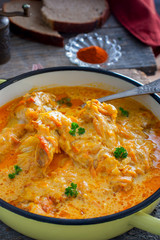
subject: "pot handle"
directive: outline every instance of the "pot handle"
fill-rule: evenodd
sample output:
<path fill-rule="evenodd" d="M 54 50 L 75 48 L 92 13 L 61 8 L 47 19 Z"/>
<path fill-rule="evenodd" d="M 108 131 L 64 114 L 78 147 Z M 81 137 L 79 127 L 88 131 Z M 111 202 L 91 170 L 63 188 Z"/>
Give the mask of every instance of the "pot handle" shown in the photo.
<path fill-rule="evenodd" d="M 6 81 L 5 79 L 0 79 L 0 84 Z"/>
<path fill-rule="evenodd" d="M 159 235 L 160 237 L 160 219 L 158 219 L 150 215 L 140 211 L 139 212 L 133 215 L 129 221 L 130 225 L 132 225 L 134 227 L 144 230 L 153 234 Z"/>

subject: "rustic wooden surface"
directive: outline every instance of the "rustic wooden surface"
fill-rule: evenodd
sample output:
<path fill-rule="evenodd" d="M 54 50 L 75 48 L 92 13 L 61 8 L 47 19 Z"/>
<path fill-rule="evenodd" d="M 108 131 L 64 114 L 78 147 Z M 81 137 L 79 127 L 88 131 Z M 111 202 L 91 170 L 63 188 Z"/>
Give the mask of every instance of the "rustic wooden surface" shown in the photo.
<path fill-rule="evenodd" d="M 35 42 L 34 41 L 21 38 L 11 32 L 11 58 L 9 62 L 0 66 L 0 78 L 9 78 L 25 72 L 30 71 L 32 64 L 39 63 L 46 67 L 60 66 L 64 66 L 73 65 L 66 56 L 64 48 L 60 48 Z M 100 29 L 97 29 L 93 32 L 99 32 L 97 33 L 108 35 L 111 41 L 115 39 L 122 49 L 122 56 L 118 62 L 109 67 L 109 70 L 120 69 L 131 69 L 133 68 L 141 70 L 147 74 L 150 75 L 154 74 L 156 70 L 156 64 L 154 55 L 150 47 L 142 43 L 121 26 L 119 22 L 111 15 L 104 26 Z M 67 43 L 70 37 L 74 37 L 71 35 L 65 36 L 65 44 Z M 5 0 L 0 0 L 0 7 L 2 7 L 2 3 L 7 1 Z"/>
<path fill-rule="evenodd" d="M 143 71 L 147 74 L 154 74 L 156 67 L 155 59 L 151 48 L 145 45 L 135 38 L 128 32 L 117 22 L 112 15 L 102 28 L 95 31 L 103 34 L 107 34 L 111 40 L 114 39 L 121 45 L 122 49 L 122 56 L 119 62 L 113 65 L 109 70 L 114 70 L 114 71 L 130 77 L 139 81 L 144 84 L 150 81 L 150 80 L 143 72 L 135 70 L 138 69 Z M 7 79 L 15 76 L 32 70 L 32 64 L 40 64 L 44 67 L 69 66 L 74 66 L 68 59 L 65 55 L 64 48 L 60 48 L 46 45 L 20 38 L 13 33 L 11 33 L 11 58 L 9 62 L 0 66 L 0 78 L 4 78 Z M 160 237 L 140 230 L 134 228 L 125 234 L 111 240 L 160 240 Z M 0 222 L 0 240 L 30 240 L 32 239 L 22 235 Z M 160 218 L 160 204 L 152 214 L 154 216 Z M 71 36 L 71 35 L 65 37 L 65 44 Z M 2 3 L 9 0 L 0 0 L 0 8 L 2 5 Z"/>

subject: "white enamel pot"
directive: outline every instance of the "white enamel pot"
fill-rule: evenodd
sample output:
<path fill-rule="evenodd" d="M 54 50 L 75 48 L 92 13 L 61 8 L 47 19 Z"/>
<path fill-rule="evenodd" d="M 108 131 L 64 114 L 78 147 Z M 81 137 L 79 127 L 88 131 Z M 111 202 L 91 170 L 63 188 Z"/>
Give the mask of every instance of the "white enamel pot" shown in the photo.
<path fill-rule="evenodd" d="M 142 229 L 154 234 L 160 235 L 160 219 L 154 218 L 150 214 L 159 202 L 160 200 L 160 189 L 144 201 L 133 207 L 118 213 L 107 216 L 95 218 L 79 220 L 59 219 L 46 217 L 30 213 L 13 206 L 0 199 L 0 220 L 12 228 L 21 233 L 35 239 L 42 240 L 94 240 L 109 239 L 122 234 L 134 227 Z M 44 69 L 31 72 L 15 77 L 4 82 L 0 86 L 0 106 L 15 98 L 21 96 L 31 89 L 34 88 L 61 86 L 88 86 L 97 87 L 114 91 L 120 91 L 127 90 L 139 85 L 141 84 L 127 77 L 111 72 L 91 68 L 69 67 L 58 67 L 54 68 Z M 136 100 L 141 102 L 145 106 L 150 109 L 160 120 L 160 98 L 155 94 L 151 95 L 141 96 L 136 97 Z"/>

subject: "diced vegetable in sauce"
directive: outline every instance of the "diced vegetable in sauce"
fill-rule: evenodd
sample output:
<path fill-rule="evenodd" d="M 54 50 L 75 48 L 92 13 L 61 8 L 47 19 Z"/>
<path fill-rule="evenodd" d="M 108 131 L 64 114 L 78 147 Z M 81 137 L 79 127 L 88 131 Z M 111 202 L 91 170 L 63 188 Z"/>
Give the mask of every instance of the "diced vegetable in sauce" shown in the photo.
<path fill-rule="evenodd" d="M 75 219 L 99 217 L 122 211 L 139 203 L 155 192 L 160 186 L 160 122 L 152 113 L 139 103 L 130 98 L 114 100 L 106 103 L 101 103 L 95 99 L 112 94 L 106 90 L 87 87 L 57 87 L 50 89 L 44 89 L 44 91 L 30 92 L 21 97 L 10 102 L 0 108 L 0 198 L 15 206 L 30 212 L 50 217 L 61 218 Z M 81 105 L 86 102 L 86 106 L 82 109 Z"/>

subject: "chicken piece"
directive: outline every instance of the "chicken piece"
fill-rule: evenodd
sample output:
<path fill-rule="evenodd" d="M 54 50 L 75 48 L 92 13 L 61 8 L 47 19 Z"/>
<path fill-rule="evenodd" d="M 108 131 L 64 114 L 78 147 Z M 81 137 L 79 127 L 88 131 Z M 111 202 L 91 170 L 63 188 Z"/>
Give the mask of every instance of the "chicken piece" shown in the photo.
<path fill-rule="evenodd" d="M 117 130 L 115 122 L 116 121 L 117 111 L 114 106 L 105 103 L 101 104 L 97 100 L 93 100 L 88 102 L 86 106 L 82 111 L 79 117 L 74 119 L 67 117 L 63 114 L 57 111 L 52 111 L 45 113 L 40 114 L 39 119 L 34 123 L 39 125 L 37 132 L 39 132 L 41 127 L 41 136 L 46 136 L 46 134 L 42 133 L 42 126 L 47 126 L 52 132 L 52 136 L 58 133 L 59 137 L 57 136 L 60 148 L 69 155 L 72 159 L 85 167 L 97 168 L 98 164 L 103 162 L 105 166 L 106 171 L 111 172 L 111 170 L 117 166 L 118 162 L 113 156 L 113 150 L 117 142 L 116 132 Z M 83 127 L 85 129 L 85 133 L 80 135 L 77 132 L 75 137 L 70 134 L 71 126 L 72 122 L 78 122 L 79 127 Z M 39 156 L 43 155 L 45 147 L 39 152 Z M 45 150 L 45 156 L 47 156 L 47 150 Z M 39 157 L 39 163 L 43 164 Z M 44 141 L 44 137 L 40 139 Z M 45 160 L 43 158 L 44 162 L 49 162 Z M 41 145 L 46 146 L 45 143 Z"/>
<path fill-rule="evenodd" d="M 30 126 L 32 121 L 37 119 L 38 117 L 39 112 L 46 112 L 55 108 L 56 108 L 55 96 L 49 93 L 37 92 L 33 92 L 33 93 L 25 95 L 15 108 L 13 115 L 10 116 L 7 126 L 3 130 L 0 135 L 0 155 L 3 151 L 4 154 L 10 147 L 10 146 L 20 141 L 20 140 L 27 131 L 31 132 L 35 130 Z M 3 144 L 5 141 L 5 145 Z"/>
<path fill-rule="evenodd" d="M 11 116 L 10 120 L 12 124 L 14 122 L 22 124 L 30 123 L 30 121 L 35 120 L 38 118 L 38 114 L 44 112 L 50 111 L 55 109 L 57 108 L 57 104 L 55 100 L 55 96 L 54 95 L 50 93 L 38 92 L 34 92 L 30 93 L 27 93 L 22 99 L 16 107 L 14 111 L 14 116 Z"/>
<path fill-rule="evenodd" d="M 12 201 L 16 199 L 20 195 L 21 195 L 26 185 L 33 180 L 39 179 L 43 179 L 46 174 L 46 170 L 48 166 L 53 159 L 54 153 L 58 153 L 60 151 L 58 145 L 58 140 L 59 134 L 53 129 L 51 129 L 47 126 L 43 124 L 40 121 L 32 123 L 35 131 L 31 132 L 27 132 L 21 139 L 18 143 L 18 147 L 15 150 L 16 160 L 16 164 L 23 170 L 14 178 L 13 182 L 8 176 L 9 173 L 13 173 L 14 169 L 13 165 L 8 168 L 5 168 L 0 171 L 0 180 L 1 192 L 0 196 L 7 201 Z M 10 139 L 10 132 L 8 132 L 8 136 Z M 14 191 L 11 190 L 14 189 Z"/>
<path fill-rule="evenodd" d="M 41 119 L 47 119 L 48 115 L 48 113 L 43 113 L 45 114 L 40 114 L 40 115 L 37 121 L 33 121 L 33 125 L 35 130 L 34 136 L 30 136 L 23 141 L 22 142 L 19 148 L 20 150 L 20 154 L 18 158 L 20 157 L 22 161 L 26 159 L 34 159 L 36 163 L 37 163 L 39 167 L 43 168 L 43 172 L 45 172 L 45 170 L 52 160 L 55 153 L 57 153 L 60 151 L 58 143 L 59 137 L 58 133 L 56 131 L 55 127 L 51 126 L 50 128 L 47 124 L 42 123 Z"/>
<path fill-rule="evenodd" d="M 20 141 L 24 142 L 25 139 L 30 135 L 34 135 L 37 133 L 37 129 L 35 127 L 32 123 L 33 121 L 37 120 L 38 117 L 40 112 L 46 112 L 55 109 L 57 105 L 55 101 L 55 97 L 53 94 L 41 92 L 34 92 L 29 94 L 27 93 L 17 105 L 14 110 L 14 114 L 10 116 L 7 126 L 3 130 L 0 135 L 0 158 L 9 151 L 10 147 L 17 145 L 15 144 L 20 144 Z"/>
<path fill-rule="evenodd" d="M 112 155 L 113 149 L 117 142 L 116 135 L 116 127 L 115 122 L 117 111 L 113 106 L 106 104 L 101 104 L 96 100 L 87 103 L 86 107 L 82 111 L 78 119 L 72 119 L 66 116 L 61 113 L 55 111 L 50 113 L 48 119 L 54 123 L 46 123 L 49 124 L 55 124 L 56 127 L 59 134 L 59 144 L 61 149 L 65 152 L 76 162 L 80 164 L 85 167 L 93 168 L 97 168 L 99 163 L 107 161 L 109 164 L 105 163 L 106 168 L 109 172 L 119 163 Z M 85 129 L 85 133 L 79 135 L 77 131 L 74 137 L 70 133 L 72 121 L 78 122 L 79 127 L 83 127 Z M 112 164 L 108 162 L 109 159 L 106 153 L 108 153 L 114 163 Z"/>
<path fill-rule="evenodd" d="M 83 111 L 81 112 L 80 117 L 87 123 L 93 123 L 95 129 L 98 136 L 100 136 L 102 139 L 102 144 L 103 144 L 109 148 L 111 148 L 117 144 L 117 135 L 116 137 L 117 132 L 116 119 L 117 115 L 117 111 L 115 107 L 113 105 L 104 103 L 101 104 L 98 100 L 93 100 L 87 102 L 85 107 Z"/>
<path fill-rule="evenodd" d="M 27 164 L 29 168 L 33 161 L 36 162 L 39 167 L 46 169 L 48 165 L 49 165 L 53 158 L 54 153 L 57 152 L 57 144 L 55 138 L 52 136 L 45 137 L 41 136 L 32 136 L 30 137 L 29 137 L 22 142 L 19 148 L 19 151 L 17 163 L 18 164 L 23 167 L 23 165 Z"/>
<path fill-rule="evenodd" d="M 89 161 L 93 164 L 93 162 L 96 158 L 96 155 L 101 147 L 101 138 L 100 136 L 96 136 L 97 134 L 92 123 L 85 123 L 86 127 L 84 128 L 88 128 L 88 132 L 87 134 L 79 135 L 77 134 L 74 138 L 69 132 L 71 129 L 72 119 L 57 111 L 53 111 L 49 112 L 40 114 L 38 120 L 34 122 L 35 128 L 37 128 L 37 130 L 41 135 L 42 136 L 46 136 L 46 135 L 43 130 L 47 128 L 51 130 L 48 131 L 52 131 L 52 135 L 54 134 L 58 134 L 58 141 L 60 148 L 68 154 L 72 159 L 86 167 L 88 167 Z M 79 120 L 73 119 L 77 122 Z"/>
<path fill-rule="evenodd" d="M 36 111 L 39 112 L 45 112 L 53 110 L 56 108 L 57 104 L 55 100 L 55 96 L 54 95 L 50 93 L 40 92 L 31 92 L 33 93 L 28 93 L 25 95 L 24 96 L 22 100 L 22 105 L 23 103 L 26 107 L 31 108 Z"/>
<path fill-rule="evenodd" d="M 117 192 L 121 190 L 128 192 L 133 186 L 133 178 L 130 176 L 123 176 L 115 177 L 115 175 L 113 179 L 111 179 L 111 182 L 110 182 L 115 193 L 116 192 Z"/>
<path fill-rule="evenodd" d="M 0 160 L 2 160 L 2 157 L 9 151 L 12 146 L 16 146 L 20 141 L 22 137 L 25 133 L 24 125 L 22 124 L 18 124 L 14 126 L 15 127 L 9 128 L 7 127 L 3 129 L 0 135 Z"/>

